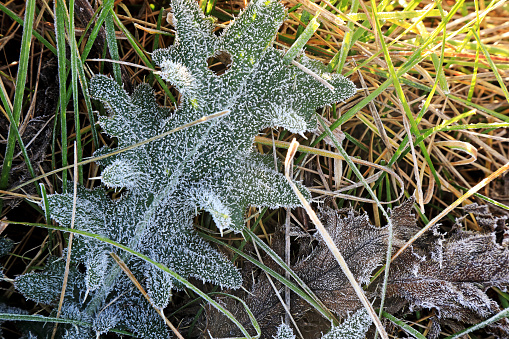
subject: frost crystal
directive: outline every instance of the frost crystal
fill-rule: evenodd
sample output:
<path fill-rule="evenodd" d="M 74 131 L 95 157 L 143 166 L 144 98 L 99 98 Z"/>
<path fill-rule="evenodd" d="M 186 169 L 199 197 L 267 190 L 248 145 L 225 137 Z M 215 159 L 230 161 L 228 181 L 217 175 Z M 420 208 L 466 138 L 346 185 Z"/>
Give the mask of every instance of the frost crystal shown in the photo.
<path fill-rule="evenodd" d="M 355 93 L 354 85 L 340 75 L 326 73 L 324 66 L 303 56 L 298 61 L 327 80 L 334 87 L 332 91 L 314 78 L 284 61 L 282 52 L 271 47 L 271 42 L 285 16 L 284 7 L 274 0 L 255 1 L 217 37 L 212 31 L 212 22 L 203 15 L 195 2 L 188 0 L 173 0 L 172 6 L 176 35 L 174 46 L 153 52 L 153 61 L 161 67 L 160 75 L 180 91 L 181 101 L 175 112 L 157 105 L 151 88 L 141 84 L 130 97 L 114 80 L 102 75 L 92 78 L 90 88 L 92 97 L 103 102 L 110 112 L 109 116 L 100 117 L 99 121 L 104 131 L 117 139 L 119 148 L 129 146 L 216 112 L 231 111 L 220 120 L 197 125 L 125 152 L 119 153 L 97 162 L 104 167 L 101 177 L 104 186 L 126 190 L 119 200 L 112 201 L 103 189 L 88 190 L 79 186 L 77 194 L 75 228 L 102 235 L 144 254 L 185 278 L 192 277 L 230 288 L 238 288 L 242 282 L 239 272 L 226 257 L 214 249 L 194 232 L 192 225 L 197 208 L 210 212 L 219 229 L 241 230 L 244 225 L 244 213 L 248 206 L 293 207 L 301 205 L 284 177 L 270 166 L 272 158 L 252 152 L 253 139 L 262 128 L 280 126 L 298 134 L 316 128 L 316 121 L 313 117 L 317 108 L 346 99 Z M 104 333 L 112 326 L 133 331 L 145 338 L 166 338 L 170 335 L 153 308 L 166 308 L 171 296 L 171 290 L 182 288 L 180 284 L 151 264 L 129 256 L 106 243 L 78 236 L 73 243 L 73 260 L 85 264 L 86 274 L 79 276 L 83 290 L 79 297 L 80 311 L 91 318 L 97 333 Z M 53 219 L 67 227 L 71 226 L 72 202 L 72 188 L 70 193 L 49 196 L 49 207 Z M 38 301 L 51 302 L 61 287 L 61 280 L 55 279 L 55 274 L 30 273 L 18 282 L 21 287 L 24 283 L 53 284 L 44 298 L 25 287 L 28 296 L 32 292 Z M 119 255 L 148 292 L 152 303 L 146 301 L 110 257 L 111 251 Z M 207 59 L 226 53 L 231 59 L 230 69 L 219 77 L 207 67 Z M 100 318 L 106 304 L 114 316 L 110 322 Z M 115 149 L 101 148 L 95 155 L 107 155 Z M 303 194 L 309 198 L 311 194 L 297 182 Z"/>
<path fill-rule="evenodd" d="M 144 182 L 142 181 L 143 173 L 134 168 L 123 160 L 116 160 L 108 166 L 103 170 L 101 179 L 104 184 L 108 187 L 115 188 L 133 188 Z"/>
<path fill-rule="evenodd" d="M 372 323 L 371 318 L 365 309 L 360 309 L 352 315 L 345 320 L 341 325 L 332 327 L 329 333 L 323 336 L 322 339 L 363 339 Z"/>
<path fill-rule="evenodd" d="M 293 332 L 292 328 L 287 325 L 288 324 L 283 323 L 277 328 L 277 332 L 276 336 L 273 336 L 274 339 L 295 339 L 296 337 Z"/>

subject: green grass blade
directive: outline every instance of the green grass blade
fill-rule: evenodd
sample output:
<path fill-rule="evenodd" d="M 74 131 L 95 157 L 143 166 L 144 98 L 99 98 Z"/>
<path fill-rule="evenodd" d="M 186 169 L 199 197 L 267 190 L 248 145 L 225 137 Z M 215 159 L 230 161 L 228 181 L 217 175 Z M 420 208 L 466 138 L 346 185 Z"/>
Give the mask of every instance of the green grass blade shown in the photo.
<path fill-rule="evenodd" d="M 283 58 L 284 62 L 288 64 L 296 58 L 298 54 L 302 52 L 306 44 L 311 38 L 319 27 L 321 25 L 318 21 L 319 12 L 315 17 L 313 17 L 305 29 L 302 33 L 292 45 Z"/>
<path fill-rule="evenodd" d="M 476 53 L 474 62 L 474 66 L 473 70 L 472 77 L 467 97 L 467 101 L 471 101 L 474 93 L 475 85 L 476 84 L 479 65 L 480 46 L 479 43 L 476 47 Z M 479 7 L 477 1 L 474 1 L 475 10 L 476 14 L 476 25 L 472 30 L 476 30 L 478 30 L 477 31 L 479 35 L 480 29 Z M 467 35 L 467 36 L 465 40 L 465 44 L 468 42 L 472 34 L 472 31 L 470 31 Z"/>
<path fill-rule="evenodd" d="M 343 39 L 340 51 L 336 54 L 330 62 L 327 69 L 331 72 L 334 70 L 339 70 L 339 73 L 343 69 L 346 59 L 351 47 L 355 41 L 354 38 L 354 30 L 355 24 L 350 20 L 347 24 L 348 31 L 346 31 Z M 352 0 L 350 15 L 356 14 L 358 10 L 359 6 L 359 0 Z"/>
<path fill-rule="evenodd" d="M 70 0 L 69 3 L 69 22 L 68 20 L 69 43 L 71 55 L 71 80 L 73 103 L 74 118 L 75 124 L 76 142 L 77 162 L 82 161 L 82 156 L 81 131 L 80 133 L 81 127 L 79 115 L 79 88 L 78 90 L 79 67 L 81 64 L 76 43 L 74 23 L 74 0 Z M 83 185 L 83 167 L 78 167 L 78 182 Z"/>
<path fill-rule="evenodd" d="M 502 90 L 505 96 L 505 100 L 509 102 L 509 93 L 508 89 L 497 68 L 497 67 L 491 58 L 490 54 L 481 40 L 474 28 L 472 32 L 478 44 L 486 58 L 486 59 L 492 70 L 496 78 L 499 83 Z"/>
<path fill-rule="evenodd" d="M 105 18 L 106 38 L 109 52 L 112 59 L 116 61 L 120 61 L 117 42 L 115 33 L 115 29 L 113 20 L 112 16 L 116 16 L 113 9 L 114 0 L 106 0 L 105 3 L 105 7 L 111 9 L 108 11 L 109 15 Z M 121 72 L 120 66 L 117 62 L 112 64 L 113 69 L 114 77 L 119 85 L 122 85 Z"/>
<path fill-rule="evenodd" d="M 65 4 L 61 1 L 56 1 L 54 9 L 55 15 L 55 25 L 57 48 L 58 69 L 59 89 L 59 105 L 60 115 L 61 137 L 62 167 L 66 167 L 68 165 L 67 152 L 68 145 L 67 140 L 67 126 L 66 113 L 67 103 L 66 99 L 67 95 L 66 83 L 67 77 L 67 70 L 66 65 L 67 61 L 66 54 L 65 29 L 66 15 Z M 62 188 L 63 192 L 67 192 L 67 171 L 62 171 Z"/>
<path fill-rule="evenodd" d="M 301 13 L 300 21 L 304 24 L 308 24 L 310 20 L 311 16 L 311 15 L 308 11 L 304 10 Z M 304 27 L 301 25 L 299 25 L 295 34 L 296 39 L 297 38 L 301 37 L 300 36 L 304 31 L 305 27 Z M 300 3 L 299 5 L 301 5 Z"/>
<path fill-rule="evenodd" d="M 159 12 L 159 14 L 157 20 L 156 30 L 160 31 L 161 29 L 161 25 L 162 25 L 164 9 L 162 7 Z M 156 33 L 155 35 L 154 33 L 154 39 L 152 47 L 153 52 L 154 51 L 159 48 L 159 40 L 160 34 Z"/>
<path fill-rule="evenodd" d="M 447 93 L 449 92 L 449 88 L 448 83 L 443 70 L 443 66 L 441 60 L 440 62 L 441 58 L 443 61 L 443 54 L 444 50 L 443 48 L 441 53 L 440 58 L 435 54 L 431 54 L 431 58 L 436 72 L 436 76 L 443 92 Z"/>
<path fill-rule="evenodd" d="M 426 339 L 426 337 L 403 321 L 384 311 L 383 310 L 382 315 L 382 316 L 389 320 L 400 327 L 405 331 L 413 336 L 418 339 Z"/>
<path fill-rule="evenodd" d="M 207 16 L 212 14 L 212 13 L 215 9 L 216 1 L 218 0 L 210 0 L 206 2 L 206 4 L 205 11 L 204 11 Z"/>
<path fill-rule="evenodd" d="M 85 46 L 81 55 L 82 59 L 85 60 L 88 56 L 98 35 L 101 28 L 106 18 L 109 14 L 110 7 L 106 7 L 106 5 L 110 6 L 114 5 L 110 2 L 105 2 L 97 9 L 101 11 L 92 30 Z"/>
<path fill-rule="evenodd" d="M 19 135 L 17 131 L 21 114 L 23 103 L 25 84 L 27 76 L 30 49 L 33 30 L 33 24 L 35 12 L 35 0 L 27 0 L 26 5 L 25 17 L 21 45 L 18 69 L 16 80 L 16 86 L 9 131 L 6 149 L 3 164 L 2 171 L 0 175 L 0 189 L 6 189 L 8 184 L 9 176 L 12 165 L 16 140 Z M 9 111 L 10 108 L 6 105 L 5 110 Z M 21 140 L 19 137 L 20 145 L 23 148 Z M 30 162 L 27 162 L 27 166 L 30 166 Z M 0 208 L 2 204 L 0 201 Z"/>

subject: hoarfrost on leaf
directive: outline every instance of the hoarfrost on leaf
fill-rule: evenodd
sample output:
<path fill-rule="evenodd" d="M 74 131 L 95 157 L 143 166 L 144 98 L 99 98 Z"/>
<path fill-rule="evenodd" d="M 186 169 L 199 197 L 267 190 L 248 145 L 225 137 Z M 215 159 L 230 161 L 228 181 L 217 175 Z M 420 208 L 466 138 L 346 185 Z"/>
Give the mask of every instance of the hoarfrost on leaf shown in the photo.
<path fill-rule="evenodd" d="M 472 210 L 483 233 L 461 230 L 459 224 L 446 238 L 437 232 L 428 232 L 397 258 L 392 264 L 387 291 L 388 312 L 393 313 L 402 309 L 416 310 L 423 309 L 434 309 L 436 316 L 432 318 L 434 331 L 429 334 L 428 338 L 438 338 L 441 324 L 452 326 L 454 330 L 460 330 L 463 323 L 476 324 L 498 313 L 500 309 L 498 303 L 487 294 L 486 290 L 491 287 L 497 287 L 506 292 L 509 285 L 509 249 L 498 242 L 495 230 L 503 232 L 508 227 L 504 225 L 505 218 L 496 218 L 482 209 L 476 211 Z M 420 230 L 415 221 L 415 216 L 411 213 L 413 200 L 394 209 L 391 217 L 395 228 L 395 243 L 398 248 Z M 503 339 L 509 336 L 509 321 L 505 318 L 485 327 L 488 331 Z"/>
<path fill-rule="evenodd" d="M 277 328 L 277 332 L 275 336 L 272 337 L 275 339 L 295 339 L 296 337 L 293 332 L 292 328 L 287 325 L 288 324 L 283 323 Z"/>
<path fill-rule="evenodd" d="M 326 73 L 325 68 L 301 55 L 299 61 L 328 80 L 335 90 L 331 90 L 311 76 L 283 60 L 284 54 L 270 45 L 285 16 L 283 5 L 273 0 L 255 1 L 218 36 L 213 33 L 212 20 L 204 16 L 194 0 L 173 0 L 172 7 L 176 36 L 173 46 L 152 52 L 153 61 L 161 67 L 160 75 L 180 91 L 181 97 L 178 107 L 174 112 L 157 104 L 153 90 L 146 84 L 139 85 L 131 96 L 112 79 L 102 75 L 95 76 L 90 83 L 90 95 L 108 107 L 108 115 L 98 118 L 103 131 L 117 140 L 118 149 L 103 147 L 96 152 L 96 156 L 111 155 L 97 162 L 103 168 L 101 176 L 104 186 L 125 190 L 119 199 L 112 200 L 103 189 L 91 190 L 78 186 L 74 228 L 101 235 L 144 254 L 185 278 L 193 277 L 228 288 L 237 288 L 243 283 L 239 271 L 227 258 L 198 236 L 192 227 L 196 209 L 203 209 L 211 213 L 219 229 L 243 230 L 244 214 L 248 206 L 287 207 L 300 206 L 300 202 L 282 174 L 275 171 L 266 158 L 253 151 L 253 139 L 263 128 L 280 126 L 298 134 L 316 128 L 315 109 L 346 99 L 356 93 L 354 84 L 340 75 Z M 112 252 L 121 257 L 148 292 L 150 299 L 157 308 L 166 308 L 171 296 L 171 290 L 183 288 L 180 283 L 150 264 L 133 257 L 106 243 L 76 235 L 72 252 L 73 264 L 85 263 L 86 274 L 77 274 L 76 279 L 87 298 L 80 311 L 94 319 L 100 319 L 103 306 L 115 307 L 116 321 L 94 320 L 95 331 L 102 333 L 115 326 L 133 331 L 146 338 L 164 338 L 169 336 L 168 331 L 149 303 L 134 290 L 130 281 L 108 256 Z M 18 278 L 17 283 L 25 295 L 42 302 L 51 302 L 57 293 L 61 277 L 30 273 Z M 67 193 L 48 196 L 48 203 L 52 218 L 65 227 L 71 227 L 73 196 L 71 187 Z M 115 151 L 164 133 L 208 115 L 229 110 L 230 114 L 220 119 L 196 125 L 124 152 Z M 229 69 L 220 77 L 207 67 L 207 59 L 225 54 L 230 57 Z M 29 281 L 34 287 L 48 280 L 53 289 L 42 296 L 23 284 Z M 310 192 L 300 183 L 296 183 L 305 197 L 310 198 Z"/>
<path fill-rule="evenodd" d="M 372 321 L 370 316 L 364 308 L 357 311 L 346 319 L 341 325 L 332 327 L 329 333 L 323 336 L 322 339 L 361 339 L 365 338 L 366 333 L 371 325 Z"/>

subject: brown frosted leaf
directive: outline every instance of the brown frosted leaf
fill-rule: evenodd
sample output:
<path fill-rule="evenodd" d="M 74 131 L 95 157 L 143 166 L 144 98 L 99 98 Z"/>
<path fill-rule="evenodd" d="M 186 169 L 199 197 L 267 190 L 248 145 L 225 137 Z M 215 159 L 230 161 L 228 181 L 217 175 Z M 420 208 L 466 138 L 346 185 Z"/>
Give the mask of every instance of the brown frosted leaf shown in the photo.
<path fill-rule="evenodd" d="M 336 210 L 328 209 L 322 209 L 319 216 L 335 244 L 345 259 L 356 280 L 361 284 L 369 282 L 372 273 L 383 261 L 386 251 L 387 229 L 377 228 L 370 224 L 367 215 L 356 215 L 350 211 L 344 218 Z M 319 245 L 308 256 L 297 263 L 293 268 L 295 272 L 325 304 L 329 308 L 341 317 L 346 315 L 362 307 L 361 303 L 339 265 L 330 251 L 318 234 Z M 303 306 L 304 301 L 296 301 Z"/>
<path fill-rule="evenodd" d="M 387 306 L 390 313 L 406 307 L 411 311 L 415 309 L 433 309 L 437 315 L 436 319 L 443 324 L 450 324 L 452 320 L 467 324 L 476 324 L 500 311 L 499 305 L 486 294 L 486 290 L 491 287 L 498 287 L 506 291 L 509 283 L 509 250 L 497 242 L 495 230 L 500 228 L 500 220 L 486 213 L 486 210 L 475 207 L 467 211 L 477 214 L 477 221 L 484 233 L 464 231 L 456 227 L 454 232 L 446 237 L 436 232 L 427 234 L 417 245 L 407 250 L 392 263 L 387 295 Z M 393 211 L 393 223 L 396 229 L 395 234 L 399 237 L 395 242 L 399 247 L 413 235 L 405 230 L 416 229 L 415 218 L 411 212 L 411 206 L 403 205 Z M 509 323 L 505 319 L 492 325 L 488 330 L 506 339 L 509 335 Z M 404 222 L 401 230 L 399 222 Z M 482 216 L 476 212 L 483 212 Z"/>

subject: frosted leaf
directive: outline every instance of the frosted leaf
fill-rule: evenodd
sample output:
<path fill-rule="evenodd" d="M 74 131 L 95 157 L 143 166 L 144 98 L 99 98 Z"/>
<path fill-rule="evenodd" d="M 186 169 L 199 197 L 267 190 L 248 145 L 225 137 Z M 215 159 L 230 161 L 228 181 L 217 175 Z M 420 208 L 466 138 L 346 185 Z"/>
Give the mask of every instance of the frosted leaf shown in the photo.
<path fill-rule="evenodd" d="M 114 81 L 105 76 L 97 75 L 91 80 L 90 87 L 91 96 L 105 103 L 111 114 L 107 117 L 103 116 L 99 118 L 99 122 L 105 131 L 110 135 L 117 137 L 119 147 L 123 147 L 143 140 L 161 133 L 161 121 L 171 115 L 169 109 L 160 107 L 156 103 L 152 89 L 145 84 L 138 86 L 131 97 Z M 119 157 L 125 156 L 124 152 Z"/>
<path fill-rule="evenodd" d="M 167 306 L 172 295 L 173 281 L 172 277 L 167 273 L 163 271 L 158 268 L 151 265 L 145 272 L 146 281 L 147 285 L 147 291 L 149 295 L 152 302 L 153 306 L 159 309 L 163 309 Z"/>
<path fill-rule="evenodd" d="M 287 324 L 283 323 L 277 328 L 277 334 L 272 338 L 277 339 L 295 339 L 296 337 L 293 332 L 292 328 L 290 328 Z"/>
<path fill-rule="evenodd" d="M 61 259 L 57 259 L 53 258 L 52 261 L 47 264 L 43 272 L 33 272 L 22 275 L 16 278 L 15 283 L 16 289 L 22 293 L 27 298 L 41 303 L 48 304 L 52 303 L 60 294 L 62 287 L 65 262 Z M 76 279 L 77 272 L 72 269 L 69 273 L 69 280 Z"/>
<path fill-rule="evenodd" d="M 302 117 L 296 112 L 291 108 L 287 108 L 275 105 L 273 111 L 275 116 L 270 123 L 275 127 L 282 127 L 293 133 L 301 133 L 307 129 L 307 124 L 303 117 Z"/>
<path fill-rule="evenodd" d="M 131 164 L 127 163 L 123 160 L 118 159 L 104 169 L 102 173 L 101 178 L 102 183 L 108 187 L 115 188 L 133 188 L 137 186 L 141 183 L 143 183 L 143 173 L 132 166 Z"/>
<path fill-rule="evenodd" d="M 122 321 L 128 329 L 145 339 L 168 339 L 171 337 L 169 333 L 166 325 L 161 318 L 152 308 L 146 299 L 140 295 L 136 296 L 132 295 L 120 301 L 123 308 Z"/>
<path fill-rule="evenodd" d="M 367 215 L 356 216 L 353 211 L 349 211 L 346 217 L 341 215 L 338 211 L 327 208 L 320 210 L 319 216 L 332 239 L 345 260 L 356 280 L 361 284 L 369 282 L 373 272 L 383 261 L 386 251 L 387 229 L 374 227 L 370 222 Z M 310 254 L 296 263 L 293 269 L 324 303 L 328 307 L 338 315 L 345 316 L 351 312 L 362 307 L 358 297 L 336 260 L 321 237 L 317 234 L 319 245 L 312 250 Z M 304 303 L 297 299 L 297 303 Z"/>
<path fill-rule="evenodd" d="M 411 248 L 402 253 L 392 264 L 387 291 L 389 312 L 393 313 L 404 308 L 411 310 L 434 309 L 436 316 L 435 327 L 440 328 L 440 324 L 450 325 L 453 319 L 457 330 L 461 327 L 460 323 L 476 324 L 500 311 L 500 307 L 486 292 L 487 288 L 494 287 L 506 290 L 509 285 L 509 266 L 505 263 L 509 262 L 509 250 L 498 242 L 493 226 L 497 221 L 492 215 L 476 215 L 479 226 L 486 231 L 482 233 L 465 231 L 458 229 L 445 237 L 437 232 L 428 232 Z M 397 247 L 406 242 L 418 229 L 411 205 L 406 204 L 394 209 L 392 216 L 395 229 L 395 242 Z M 509 333 L 509 321 L 503 319 L 487 326 L 487 330 L 501 337 L 507 337 Z"/>
<path fill-rule="evenodd" d="M 103 228 L 107 221 L 107 216 L 105 212 L 110 206 L 111 202 L 102 189 L 88 190 L 83 187 L 78 185 L 76 208 L 75 221 L 74 225 L 76 229 L 81 229 L 95 233 L 104 234 Z M 63 226 L 70 227 L 72 217 L 73 195 L 71 192 L 66 194 L 57 194 L 48 196 L 48 206 L 51 212 L 51 217 Z"/>
<path fill-rule="evenodd" d="M 86 275 L 86 286 L 88 291 L 94 291 L 102 285 L 104 280 L 104 276 L 107 272 L 109 255 L 107 252 L 95 251 L 91 252 L 85 262 L 87 268 Z"/>
<path fill-rule="evenodd" d="M 161 67 L 161 76 L 172 84 L 180 93 L 180 103 L 175 111 L 157 105 L 152 88 L 145 84 L 138 86 L 131 96 L 111 78 L 100 75 L 91 78 L 90 96 L 103 102 L 109 114 L 98 119 L 105 133 L 117 140 L 118 149 L 101 148 L 94 155 L 104 155 L 164 133 L 205 116 L 226 110 L 231 112 L 223 118 L 197 125 L 99 161 L 103 183 L 108 187 L 125 189 L 121 197 L 113 202 L 103 189 L 89 190 L 79 186 L 77 193 L 75 228 L 104 236 L 144 254 L 185 278 L 192 277 L 224 287 L 237 288 L 242 284 L 241 274 L 228 258 L 198 236 L 193 228 L 193 219 L 197 210 L 202 209 L 211 214 L 219 229 L 241 230 L 244 226 L 244 213 L 249 206 L 294 207 L 301 205 L 283 175 L 273 170 L 273 163 L 253 152 L 253 140 L 262 128 L 280 126 L 296 133 L 303 133 L 316 128 L 315 109 L 346 99 L 355 93 L 354 84 L 340 75 L 327 73 L 323 67 L 303 57 L 299 60 L 310 67 L 334 86 L 334 92 L 306 73 L 283 60 L 284 53 L 272 47 L 271 43 L 285 16 L 284 7 L 275 0 L 254 1 L 217 37 L 213 32 L 213 21 L 204 16 L 194 0 L 172 0 L 172 13 L 176 34 L 173 46 L 152 52 L 153 61 Z M 94 320 L 102 317 L 100 311 L 106 304 L 120 313 L 110 322 L 97 320 L 96 331 L 102 333 L 115 323 L 148 338 L 165 338 L 169 336 L 164 324 L 150 305 L 133 288 L 131 283 L 116 266 L 108 265 L 109 251 L 126 257 L 124 252 L 94 239 L 77 236 L 73 244 L 73 259 L 85 264 L 87 272 L 77 280 L 84 290 L 90 293 L 83 307 Z M 172 289 L 182 289 L 182 285 L 144 261 L 127 255 L 125 262 L 139 281 L 143 282 L 155 306 L 163 309 L 168 303 Z M 62 226 L 70 227 L 73 202 L 73 193 L 50 195 L 49 206 L 52 218 Z M 218 77 L 208 68 L 207 59 L 223 54 L 231 59 L 228 71 Z M 42 272 L 37 278 L 25 274 L 35 284 L 43 283 Z M 311 194 L 298 182 L 297 187 L 307 199 Z M 81 302 L 83 295 L 76 293 L 75 297 Z"/>
<path fill-rule="evenodd" d="M 121 313 L 116 305 L 110 305 L 99 312 L 99 314 L 94 318 L 93 325 L 93 329 L 96 333 L 96 335 L 106 334 L 110 329 L 115 327 L 121 320 L 120 315 L 121 317 Z"/>
<path fill-rule="evenodd" d="M 169 82 L 178 89 L 180 93 L 184 96 L 197 100 L 196 97 L 198 95 L 197 90 L 196 80 L 186 67 L 180 63 L 168 60 L 166 60 L 161 63 L 161 72 L 160 74 L 163 79 Z"/>
<path fill-rule="evenodd" d="M 192 276 L 203 281 L 208 281 L 223 287 L 238 288 L 242 285 L 242 279 L 237 269 L 231 264 L 227 258 L 216 250 L 212 248 L 210 244 L 206 242 L 198 236 L 188 230 L 184 229 L 173 235 L 161 239 L 156 234 L 148 235 L 143 241 L 154 245 L 151 255 L 159 262 L 166 265 L 169 269 L 175 271 L 180 275 L 186 277 Z M 174 280 L 174 288 L 181 288 L 181 284 Z"/>
<path fill-rule="evenodd" d="M 232 223 L 231 212 L 228 207 L 223 204 L 219 197 L 210 190 L 204 189 L 193 189 L 190 193 L 195 199 L 197 206 L 202 209 L 210 213 L 216 225 L 221 231 L 225 229 L 232 228 Z"/>
<path fill-rule="evenodd" d="M 352 315 L 347 318 L 341 325 L 332 327 L 329 333 L 323 336 L 322 339 L 364 339 L 367 332 L 372 323 L 371 318 L 365 309 L 360 309 Z"/>

